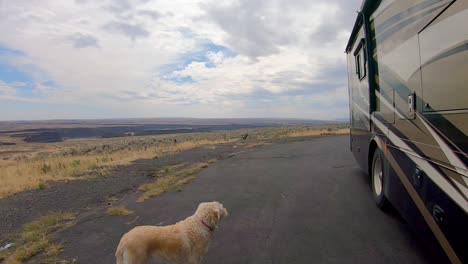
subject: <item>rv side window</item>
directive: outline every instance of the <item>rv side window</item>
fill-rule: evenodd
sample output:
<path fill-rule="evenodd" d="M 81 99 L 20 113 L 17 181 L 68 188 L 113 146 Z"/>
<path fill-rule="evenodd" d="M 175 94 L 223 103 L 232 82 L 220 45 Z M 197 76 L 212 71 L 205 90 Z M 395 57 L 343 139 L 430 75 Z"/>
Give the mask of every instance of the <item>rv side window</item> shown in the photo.
<path fill-rule="evenodd" d="M 361 73 L 361 62 L 360 64 L 361 58 L 360 59 L 361 55 L 358 53 L 355 57 L 356 69 L 356 73 L 360 79 Z"/>
<path fill-rule="evenodd" d="M 364 38 L 359 44 L 354 53 L 355 59 L 356 73 L 358 76 L 359 80 L 362 80 L 366 75 L 366 62 L 365 51 Z"/>

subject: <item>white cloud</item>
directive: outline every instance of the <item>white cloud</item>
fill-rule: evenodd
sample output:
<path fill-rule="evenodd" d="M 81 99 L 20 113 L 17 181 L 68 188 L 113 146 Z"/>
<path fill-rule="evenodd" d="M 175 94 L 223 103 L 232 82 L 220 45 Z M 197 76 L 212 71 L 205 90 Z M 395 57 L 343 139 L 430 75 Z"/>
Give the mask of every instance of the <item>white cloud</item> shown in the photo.
<path fill-rule="evenodd" d="M 25 53 L 8 62 L 13 66 L 31 75 L 35 83 L 35 91 L 41 94 L 43 102 L 58 103 L 65 102 L 103 108 L 113 118 L 128 112 L 132 116 L 207 116 L 246 117 L 263 116 L 314 117 L 309 115 L 333 118 L 329 110 L 336 104 L 341 104 L 337 109 L 347 109 L 346 96 L 346 75 L 334 74 L 345 67 L 344 48 L 360 1 L 332 0 L 328 1 L 284 0 L 261 1 L 255 0 L 224 1 L 204 0 L 200 1 L 188 0 L 133 1 L 115 0 L 66 2 L 62 1 L 17 0 L 0 2 L 0 45 Z M 189 60 L 192 53 L 201 54 L 202 59 Z M 55 85 L 43 86 L 45 81 L 53 82 Z M 346 110 L 336 110 L 342 115 L 347 116 Z M 209 50 L 216 45 L 226 48 Z M 255 102 L 261 102 L 261 107 L 256 107 Z M 328 104 L 330 109 L 321 109 Z"/>

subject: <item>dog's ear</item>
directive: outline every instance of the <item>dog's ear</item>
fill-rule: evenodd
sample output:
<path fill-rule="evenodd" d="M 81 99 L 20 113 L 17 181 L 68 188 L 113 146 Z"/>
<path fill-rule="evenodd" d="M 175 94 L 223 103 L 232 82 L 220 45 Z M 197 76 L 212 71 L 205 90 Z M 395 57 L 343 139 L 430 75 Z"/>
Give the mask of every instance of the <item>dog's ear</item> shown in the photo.
<path fill-rule="evenodd" d="M 218 207 L 211 207 L 209 211 L 208 212 L 208 217 L 209 221 L 212 226 L 217 227 L 218 224 L 221 217 L 221 213 Z"/>

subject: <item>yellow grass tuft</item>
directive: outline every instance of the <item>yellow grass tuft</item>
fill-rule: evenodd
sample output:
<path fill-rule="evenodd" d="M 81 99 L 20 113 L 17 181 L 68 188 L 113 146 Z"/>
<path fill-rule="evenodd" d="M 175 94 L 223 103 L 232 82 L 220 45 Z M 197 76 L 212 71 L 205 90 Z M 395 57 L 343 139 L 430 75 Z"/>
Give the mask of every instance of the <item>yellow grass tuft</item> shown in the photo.
<path fill-rule="evenodd" d="M 144 184 L 139 187 L 139 190 L 145 192 L 138 200 L 138 202 L 142 202 L 152 197 L 160 195 L 166 192 L 174 190 L 181 186 L 186 184 L 190 182 L 196 178 L 194 177 L 187 177 L 199 172 L 204 169 L 208 167 L 208 163 L 203 163 L 196 166 L 192 167 L 158 178 L 155 182 Z"/>
<path fill-rule="evenodd" d="M 41 263 L 46 264 L 52 264 L 63 263 L 67 263 L 66 261 L 62 261 L 58 262 L 57 259 L 57 258 L 59 254 L 63 249 L 63 244 L 61 243 L 59 244 L 53 244 L 48 247 L 45 253 L 46 259 Z"/>
<path fill-rule="evenodd" d="M 177 186 L 181 186 L 189 183 L 195 179 L 195 177 L 194 176 L 191 176 L 187 177 L 178 181 L 177 184 Z"/>
<path fill-rule="evenodd" d="M 55 258 L 63 247 L 59 244 L 51 244 L 49 240 L 54 232 L 63 227 L 65 223 L 74 219 L 77 215 L 69 213 L 55 213 L 44 216 L 24 226 L 15 243 L 15 246 L 7 250 L 0 253 L 0 260 L 3 260 L 5 264 L 14 264 L 21 263 L 26 260 L 39 253 L 45 251 L 47 259 Z"/>
<path fill-rule="evenodd" d="M 180 169 L 188 165 L 188 163 L 179 163 L 181 164 L 169 165 L 171 166 L 166 166 L 160 170 L 158 171 L 158 175 L 162 175 L 166 174 L 171 173 Z"/>
<path fill-rule="evenodd" d="M 112 207 L 108 208 L 107 213 L 108 215 L 113 216 L 125 216 L 133 214 L 134 212 L 129 210 L 126 208 L 122 206 L 118 206 L 120 207 Z"/>
<path fill-rule="evenodd" d="M 113 202 L 114 201 L 118 201 L 119 199 L 117 197 L 110 195 L 108 195 L 105 197 L 107 201 Z"/>

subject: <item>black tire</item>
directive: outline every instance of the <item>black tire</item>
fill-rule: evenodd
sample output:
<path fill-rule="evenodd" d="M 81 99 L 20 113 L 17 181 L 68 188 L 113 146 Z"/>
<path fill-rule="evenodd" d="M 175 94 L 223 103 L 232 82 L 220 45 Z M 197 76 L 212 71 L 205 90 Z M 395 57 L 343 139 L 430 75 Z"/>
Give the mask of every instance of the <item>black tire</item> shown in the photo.
<path fill-rule="evenodd" d="M 384 188 L 386 181 L 384 166 L 384 156 L 382 151 L 378 148 L 374 151 L 370 173 L 370 175 L 372 182 L 372 187 L 374 199 L 377 205 L 380 209 L 385 210 L 388 206 L 388 201 L 385 196 L 384 192 Z"/>

